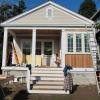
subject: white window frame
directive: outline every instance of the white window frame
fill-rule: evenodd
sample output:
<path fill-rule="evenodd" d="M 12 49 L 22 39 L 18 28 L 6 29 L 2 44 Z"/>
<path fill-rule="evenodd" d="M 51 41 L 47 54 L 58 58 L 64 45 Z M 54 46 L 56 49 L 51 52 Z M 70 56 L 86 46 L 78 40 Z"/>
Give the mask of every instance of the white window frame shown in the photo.
<path fill-rule="evenodd" d="M 30 39 L 21 39 L 21 46 L 22 56 L 23 54 L 23 43 L 26 41 L 30 42 L 31 44 L 32 45 L 32 40 Z M 29 54 L 32 54 L 32 46 L 31 47 L 31 53 Z"/>
<path fill-rule="evenodd" d="M 45 42 L 52 42 L 52 55 L 50 56 L 54 56 L 54 40 L 50 39 L 51 40 L 43 39 L 37 39 L 37 42 L 41 42 L 41 56 L 44 56 L 44 45 L 43 47 L 44 43 Z"/>
<path fill-rule="evenodd" d="M 76 42 L 76 52 L 80 52 L 81 53 L 83 50 L 82 50 L 82 44 L 83 44 L 83 41 L 82 41 L 82 34 L 77 33 L 75 39 L 76 39 L 76 41 L 77 41 L 77 37 L 79 35 L 80 36 L 81 43 L 79 48 L 79 38 L 78 38 L 78 42 Z M 81 49 L 81 51 L 77 51 L 77 47 L 79 49 L 80 48 Z M 77 44 L 78 43 L 78 44 Z"/>
<path fill-rule="evenodd" d="M 84 34 L 89 34 L 89 35 L 93 33 L 89 32 L 73 32 L 69 31 L 69 33 L 67 30 L 66 34 L 72 34 L 73 34 L 73 52 L 68 52 L 68 40 L 67 41 L 66 46 L 67 44 L 66 53 L 67 54 L 91 54 L 91 49 L 90 52 L 85 52 L 85 47 Z M 81 38 L 82 46 L 82 51 L 80 52 L 76 52 L 76 34 L 81 34 Z M 67 35 L 67 39 L 68 39 L 68 35 Z M 89 44 L 90 46 L 90 43 Z"/>
<path fill-rule="evenodd" d="M 53 8 L 51 7 L 47 7 L 46 10 L 46 17 L 48 18 L 52 18 L 53 16 Z M 48 10 L 51 10 L 51 16 L 48 15 Z"/>
<path fill-rule="evenodd" d="M 71 35 L 73 36 L 73 42 L 74 40 L 74 35 L 71 33 L 68 34 L 67 35 L 67 47 L 68 47 L 68 35 L 70 34 Z M 73 47 L 73 51 L 71 53 L 75 50 L 74 49 Z M 69 53 L 68 48 L 67 49 L 67 50 Z M 74 47 L 74 43 L 73 46 Z"/>
<path fill-rule="evenodd" d="M 87 52 L 89 51 L 86 51 L 85 50 L 85 35 L 89 37 L 87 38 L 90 38 L 90 35 L 88 34 L 84 34 L 84 51 Z M 89 45 L 89 49 L 90 51 L 90 43 Z"/>

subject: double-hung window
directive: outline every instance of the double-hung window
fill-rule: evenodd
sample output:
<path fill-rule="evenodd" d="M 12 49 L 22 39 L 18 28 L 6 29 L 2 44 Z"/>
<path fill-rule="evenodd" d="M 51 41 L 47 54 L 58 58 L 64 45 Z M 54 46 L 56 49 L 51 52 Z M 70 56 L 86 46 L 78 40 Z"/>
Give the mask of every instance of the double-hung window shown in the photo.
<path fill-rule="evenodd" d="M 69 34 L 68 32 L 67 37 L 67 50 L 70 54 L 70 52 L 77 53 L 89 53 L 90 51 L 89 40 L 90 36 L 89 38 L 90 35 L 86 33 L 71 33 Z"/>
<path fill-rule="evenodd" d="M 41 55 L 41 42 L 36 42 L 36 55 Z"/>
<path fill-rule="evenodd" d="M 23 41 L 23 54 L 28 55 L 32 54 L 31 53 L 31 47 L 32 49 L 31 45 L 31 41 L 26 40 L 28 41 Z"/>
<path fill-rule="evenodd" d="M 85 52 L 90 52 L 89 41 L 89 34 L 84 34 L 84 42 Z"/>
<path fill-rule="evenodd" d="M 68 52 L 73 52 L 73 34 L 69 34 L 67 35 L 68 37 Z"/>
<path fill-rule="evenodd" d="M 44 55 L 52 55 L 52 42 L 44 42 Z"/>
<path fill-rule="evenodd" d="M 82 50 L 82 41 L 81 34 L 76 34 L 76 52 L 81 52 Z"/>

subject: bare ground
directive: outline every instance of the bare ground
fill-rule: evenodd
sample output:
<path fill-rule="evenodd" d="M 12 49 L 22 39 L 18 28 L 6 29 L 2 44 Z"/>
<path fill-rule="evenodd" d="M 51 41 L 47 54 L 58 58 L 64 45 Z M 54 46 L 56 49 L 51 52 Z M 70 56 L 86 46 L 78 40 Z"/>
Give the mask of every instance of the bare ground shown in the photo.
<path fill-rule="evenodd" d="M 89 86 L 75 86 L 74 88 L 74 92 L 72 94 L 68 95 L 64 95 L 50 94 L 28 94 L 26 90 L 26 86 L 25 84 L 21 84 L 17 83 L 15 84 L 11 84 L 2 86 L 5 92 L 6 96 L 4 97 L 1 92 L 1 89 L 0 92 L 0 100 L 100 100 L 100 95 L 99 97 L 97 91 L 96 86 L 91 85 Z"/>

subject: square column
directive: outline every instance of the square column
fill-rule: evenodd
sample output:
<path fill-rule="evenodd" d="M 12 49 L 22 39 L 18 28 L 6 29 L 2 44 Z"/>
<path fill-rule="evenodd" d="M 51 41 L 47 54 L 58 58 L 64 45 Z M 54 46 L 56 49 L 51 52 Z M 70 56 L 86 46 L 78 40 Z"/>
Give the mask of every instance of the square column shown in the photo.
<path fill-rule="evenodd" d="M 67 35 L 66 37 L 67 34 L 65 30 L 62 30 L 61 33 L 61 66 L 64 67 L 65 67 L 65 56 L 66 52 L 67 48 L 66 50 L 67 46 Z"/>
<path fill-rule="evenodd" d="M 14 48 L 12 51 L 12 64 L 16 64 L 14 52 Z M 13 44 L 15 47 L 16 39 L 16 38 L 13 34 Z"/>
<path fill-rule="evenodd" d="M 35 67 L 35 58 L 36 46 L 36 29 L 33 29 L 32 34 L 32 67 Z"/>
<path fill-rule="evenodd" d="M 2 61 L 2 67 L 6 67 L 7 54 L 7 48 L 8 36 L 8 29 L 6 28 L 4 28 L 4 33 L 3 44 L 3 48 Z"/>

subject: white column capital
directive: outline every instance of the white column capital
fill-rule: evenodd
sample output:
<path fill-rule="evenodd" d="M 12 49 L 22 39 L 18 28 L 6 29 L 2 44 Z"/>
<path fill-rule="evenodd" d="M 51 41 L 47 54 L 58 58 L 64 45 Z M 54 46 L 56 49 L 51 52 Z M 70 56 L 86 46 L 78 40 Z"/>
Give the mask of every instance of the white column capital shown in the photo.
<path fill-rule="evenodd" d="M 32 33 L 36 33 L 36 29 L 34 29 L 36 28 L 32 29 Z"/>
<path fill-rule="evenodd" d="M 62 33 L 65 33 L 65 29 L 62 29 Z"/>

